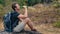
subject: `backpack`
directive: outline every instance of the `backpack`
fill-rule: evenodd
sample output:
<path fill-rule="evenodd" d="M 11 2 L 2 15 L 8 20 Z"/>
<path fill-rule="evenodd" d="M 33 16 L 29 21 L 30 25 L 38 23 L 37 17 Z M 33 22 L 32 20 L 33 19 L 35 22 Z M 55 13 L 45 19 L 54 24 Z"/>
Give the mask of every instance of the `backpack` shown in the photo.
<path fill-rule="evenodd" d="M 10 17 L 11 19 L 11 12 L 10 12 L 6 14 L 5 14 L 3 18 L 4 24 L 5 29 L 9 29 L 6 27 L 9 26 L 9 25 L 11 21 Z"/>

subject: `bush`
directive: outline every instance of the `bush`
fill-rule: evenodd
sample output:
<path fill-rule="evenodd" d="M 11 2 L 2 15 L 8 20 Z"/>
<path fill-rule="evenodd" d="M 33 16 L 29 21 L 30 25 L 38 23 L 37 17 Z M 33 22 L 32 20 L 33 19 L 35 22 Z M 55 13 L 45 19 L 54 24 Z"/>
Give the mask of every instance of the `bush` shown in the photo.
<path fill-rule="evenodd" d="M 28 0 L 28 6 L 32 6 L 39 3 L 49 3 L 53 1 L 51 0 Z"/>
<path fill-rule="evenodd" d="M 58 21 L 57 21 L 54 23 L 53 24 L 54 27 L 56 27 L 60 28 L 60 20 Z"/>
<path fill-rule="evenodd" d="M 55 1 L 52 3 L 53 7 L 58 8 L 60 7 L 60 2 L 56 1 Z"/>
<path fill-rule="evenodd" d="M 53 4 L 53 7 L 58 8 L 60 7 L 60 3 L 57 3 Z"/>

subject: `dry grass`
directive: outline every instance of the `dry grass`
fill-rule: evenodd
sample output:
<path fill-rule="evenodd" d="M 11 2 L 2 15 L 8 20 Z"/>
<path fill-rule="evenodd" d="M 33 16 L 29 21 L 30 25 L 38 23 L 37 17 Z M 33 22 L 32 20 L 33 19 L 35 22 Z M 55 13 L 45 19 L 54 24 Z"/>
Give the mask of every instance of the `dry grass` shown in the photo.
<path fill-rule="evenodd" d="M 4 26 L 2 21 L 0 19 L 0 31 L 4 30 Z"/>

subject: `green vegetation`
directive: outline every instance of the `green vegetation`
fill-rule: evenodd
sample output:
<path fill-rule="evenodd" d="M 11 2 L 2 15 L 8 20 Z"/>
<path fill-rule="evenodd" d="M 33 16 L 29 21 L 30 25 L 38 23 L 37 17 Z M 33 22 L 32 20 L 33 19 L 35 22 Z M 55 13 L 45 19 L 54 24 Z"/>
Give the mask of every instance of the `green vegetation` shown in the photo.
<path fill-rule="evenodd" d="M 60 6 L 60 1 L 56 0 L 58 1 L 55 0 L 52 4 L 55 8 L 59 8 Z"/>
<path fill-rule="evenodd" d="M 32 6 L 39 3 L 48 3 L 48 4 L 52 2 L 52 0 L 28 0 L 28 6 Z"/>
<path fill-rule="evenodd" d="M 57 21 L 54 23 L 53 24 L 54 27 L 56 27 L 60 28 L 60 20 L 58 21 Z"/>

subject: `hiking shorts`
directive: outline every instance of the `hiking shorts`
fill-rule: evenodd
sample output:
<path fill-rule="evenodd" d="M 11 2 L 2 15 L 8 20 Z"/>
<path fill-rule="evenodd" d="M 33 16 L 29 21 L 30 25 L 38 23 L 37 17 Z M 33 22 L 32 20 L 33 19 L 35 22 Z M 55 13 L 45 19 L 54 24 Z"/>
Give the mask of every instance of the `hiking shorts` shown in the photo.
<path fill-rule="evenodd" d="M 27 23 L 22 22 L 18 24 L 13 30 L 15 32 L 19 32 L 24 29 L 24 28 L 26 24 Z"/>

